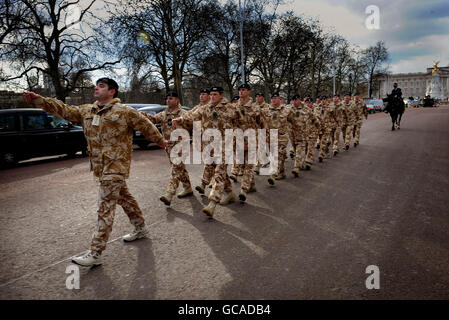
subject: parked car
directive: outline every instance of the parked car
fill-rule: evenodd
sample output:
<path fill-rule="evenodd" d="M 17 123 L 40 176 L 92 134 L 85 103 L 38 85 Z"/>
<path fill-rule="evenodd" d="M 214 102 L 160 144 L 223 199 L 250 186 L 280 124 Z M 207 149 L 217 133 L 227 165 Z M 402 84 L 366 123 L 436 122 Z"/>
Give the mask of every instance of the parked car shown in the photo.
<path fill-rule="evenodd" d="M 156 108 L 162 106 L 159 104 L 137 104 L 131 103 L 133 104 L 124 104 L 138 110 L 142 109 L 140 108 L 149 107 L 154 107 Z"/>
<path fill-rule="evenodd" d="M 368 112 L 369 113 L 374 113 L 380 111 L 382 111 L 383 101 L 378 99 L 365 98 L 363 99 L 367 106 Z"/>
<path fill-rule="evenodd" d="M 64 154 L 73 156 L 80 151 L 85 155 L 87 154 L 87 143 L 81 126 L 75 125 L 68 121 L 48 114 L 43 109 L 7 109 L 5 110 L 0 110 L 0 161 L 1 165 L 12 165 L 22 160 L 30 159 L 36 157 Z"/>
<path fill-rule="evenodd" d="M 147 140 L 144 135 L 142 135 L 140 131 L 136 130 L 133 134 L 133 144 L 134 144 L 138 145 L 140 149 L 145 149 L 151 145 L 154 145 L 154 143 Z M 138 109 L 139 111 L 147 113 L 154 115 L 163 111 L 167 108 L 167 105 L 147 105 L 149 106 L 142 107 Z M 155 124 L 155 125 L 162 134 L 162 130 L 160 124 Z M 186 110 L 190 110 L 190 108 L 183 106 L 182 105 L 182 109 Z"/>

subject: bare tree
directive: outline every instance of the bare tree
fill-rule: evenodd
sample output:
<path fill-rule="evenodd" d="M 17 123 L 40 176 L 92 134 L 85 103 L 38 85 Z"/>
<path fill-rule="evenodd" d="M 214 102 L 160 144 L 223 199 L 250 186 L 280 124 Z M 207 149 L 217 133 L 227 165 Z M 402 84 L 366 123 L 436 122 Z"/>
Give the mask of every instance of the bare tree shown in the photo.
<path fill-rule="evenodd" d="M 8 76 L 3 75 L 1 81 L 9 81 L 22 78 L 31 73 L 38 71 L 45 77 L 49 79 L 54 89 L 56 97 L 64 101 L 68 94 L 77 88 L 78 81 L 82 76 L 91 71 L 100 70 L 118 63 L 119 60 L 109 62 L 106 56 L 97 57 L 96 51 L 104 46 L 108 41 L 98 29 L 94 30 L 92 26 L 96 18 L 93 13 L 93 7 L 97 0 L 90 0 L 84 7 L 81 1 L 53 0 L 18 0 L 8 2 L 9 13 L 21 12 L 20 22 L 18 27 L 11 31 L 1 44 L 1 51 L 10 62 L 20 71 Z"/>
<path fill-rule="evenodd" d="M 383 41 L 378 41 L 375 45 L 370 47 L 363 51 L 363 59 L 367 69 L 367 74 L 366 74 L 369 84 L 370 89 L 368 94 L 370 98 L 371 96 L 373 84 L 373 79 L 377 73 L 382 73 L 386 71 L 383 67 L 383 63 L 387 62 L 389 60 L 389 56 L 388 51 Z"/>

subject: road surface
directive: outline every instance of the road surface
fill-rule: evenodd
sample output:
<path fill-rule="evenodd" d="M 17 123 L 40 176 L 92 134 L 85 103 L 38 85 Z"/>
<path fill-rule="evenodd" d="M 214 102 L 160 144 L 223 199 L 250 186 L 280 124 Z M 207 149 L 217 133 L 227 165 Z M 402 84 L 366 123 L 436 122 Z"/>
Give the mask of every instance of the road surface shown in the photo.
<path fill-rule="evenodd" d="M 363 126 L 361 144 L 322 163 L 315 163 L 311 171 L 303 171 L 297 180 L 290 173 L 292 161 L 287 161 L 288 177 L 271 188 L 264 177 L 256 176 L 258 192 L 248 196 L 247 204 L 234 203 L 225 207 L 217 207 L 214 221 L 209 221 L 200 210 L 209 201 L 197 193 L 189 199 L 175 199 L 169 209 L 158 199 L 168 183 L 168 165 L 165 153 L 162 149 L 135 150 L 128 185 L 143 211 L 151 233 L 151 237 L 126 245 L 120 238 L 133 229 L 122 209 L 118 207 L 110 242 L 103 256 L 103 265 L 92 269 L 80 267 L 80 289 L 68 290 L 66 286 L 71 257 L 83 253 L 88 249 L 96 221 L 97 189 L 90 172 L 87 158 L 66 159 L 62 158 L 22 163 L 17 168 L 0 170 L 0 232 L 1 238 L 0 299 L 425 299 L 449 299 L 449 107 L 408 109 L 403 118 L 401 130 L 391 132 L 391 122 L 386 114 L 380 113 L 370 116 Z M 367 290 L 366 281 L 371 274 L 365 272 L 368 266 L 378 266 L 380 289 Z M 188 169 L 194 185 L 199 183 L 202 166 L 189 165 Z M 234 191 L 238 195 L 239 185 L 234 183 Z"/>

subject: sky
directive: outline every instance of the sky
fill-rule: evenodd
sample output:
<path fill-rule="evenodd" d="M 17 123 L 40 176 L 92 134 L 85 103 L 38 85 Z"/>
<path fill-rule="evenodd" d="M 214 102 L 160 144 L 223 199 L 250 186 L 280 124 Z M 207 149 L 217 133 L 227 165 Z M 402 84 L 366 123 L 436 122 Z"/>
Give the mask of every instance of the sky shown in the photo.
<path fill-rule="evenodd" d="M 291 10 L 298 14 L 319 18 L 323 25 L 341 35 L 353 44 L 366 48 L 380 40 L 384 41 L 390 54 L 389 69 L 392 73 L 425 72 L 427 68 L 433 67 L 433 61 L 440 61 L 439 66 L 449 66 L 449 0 L 443 0 L 323 0 L 286 0 L 286 4 L 282 5 L 279 12 L 283 12 Z M 372 11 L 366 12 L 367 6 L 376 6 L 379 10 L 379 29 L 367 29 L 366 20 L 373 21 Z"/>

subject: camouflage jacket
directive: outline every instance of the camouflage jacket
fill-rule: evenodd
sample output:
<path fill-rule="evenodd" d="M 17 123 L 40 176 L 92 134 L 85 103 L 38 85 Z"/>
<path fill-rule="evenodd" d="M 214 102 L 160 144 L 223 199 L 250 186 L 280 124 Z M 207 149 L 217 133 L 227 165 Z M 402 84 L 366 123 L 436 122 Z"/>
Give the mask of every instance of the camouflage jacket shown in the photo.
<path fill-rule="evenodd" d="M 306 132 L 308 133 L 309 137 L 312 136 L 316 135 L 320 132 L 321 128 L 321 124 L 319 119 L 316 115 L 313 108 L 310 108 L 306 106 L 304 106 L 304 112 L 307 112 L 309 117 L 307 123 Z"/>
<path fill-rule="evenodd" d="M 338 104 L 335 104 L 333 101 L 329 103 L 326 108 L 326 127 L 329 129 L 335 129 L 338 127 L 339 121 L 337 112 L 338 108 Z"/>
<path fill-rule="evenodd" d="M 356 121 L 357 123 L 361 123 L 363 120 L 363 116 L 367 117 L 368 113 L 367 107 L 364 101 L 363 100 L 355 101 L 354 99 L 354 103 L 356 107 Z"/>
<path fill-rule="evenodd" d="M 300 141 L 306 140 L 309 135 L 307 131 L 308 127 L 308 123 L 311 119 L 309 113 L 304 109 L 305 107 L 301 105 L 297 107 L 293 105 L 289 108 L 289 112 L 287 117 L 288 121 L 291 125 L 292 132 L 293 138 L 295 142 Z"/>
<path fill-rule="evenodd" d="M 170 137 L 172 132 L 176 129 L 184 129 L 190 131 L 192 127 L 192 123 L 189 121 L 185 121 L 175 126 L 172 125 L 172 120 L 186 115 L 187 111 L 182 109 L 179 104 L 175 109 L 171 110 L 167 109 L 153 116 L 153 115 L 146 113 L 145 112 L 145 116 L 150 119 L 154 123 L 161 124 L 162 132 L 165 140 L 169 140 L 168 146 L 168 150 L 177 143 L 174 141 L 170 141 Z M 181 139 L 181 137 L 178 138 Z"/>
<path fill-rule="evenodd" d="M 325 131 L 326 123 L 327 125 L 326 118 L 326 104 L 323 102 L 319 102 L 321 103 L 314 103 L 313 108 L 315 117 L 319 120 L 320 126 L 320 133 L 322 133 Z"/>
<path fill-rule="evenodd" d="M 245 104 L 243 106 L 240 99 L 236 105 L 235 105 L 237 110 L 239 113 L 239 120 L 236 126 L 244 131 L 248 129 L 255 129 L 257 134 L 257 129 L 262 128 L 263 124 L 262 123 L 262 118 L 260 108 L 253 103 L 252 99 L 248 99 L 250 100 Z"/>
<path fill-rule="evenodd" d="M 265 125 L 264 126 L 267 130 L 272 129 L 278 129 L 278 137 L 281 137 L 283 140 L 288 139 L 289 127 L 287 118 L 288 114 L 288 110 L 285 105 L 281 105 L 278 107 L 272 106 L 274 105 L 270 105 L 262 111 Z M 268 131 L 267 134 L 268 137 Z"/>
<path fill-rule="evenodd" d="M 101 180 L 123 180 L 129 177 L 130 166 L 131 162 L 133 129 L 141 131 L 146 138 L 153 141 L 159 145 L 163 145 L 164 139 L 158 130 L 148 119 L 133 108 L 121 104 L 120 99 L 116 98 L 111 101 L 100 109 L 97 102 L 76 107 L 67 105 L 58 100 L 39 96 L 34 102 L 37 106 L 54 115 L 76 123 L 81 123 L 87 141 L 90 158 L 91 168 L 95 177 Z"/>
<path fill-rule="evenodd" d="M 347 103 L 344 101 L 341 103 L 344 109 L 346 116 L 346 125 L 351 126 L 355 124 L 356 120 L 356 107 L 353 101 L 350 101 Z"/>

